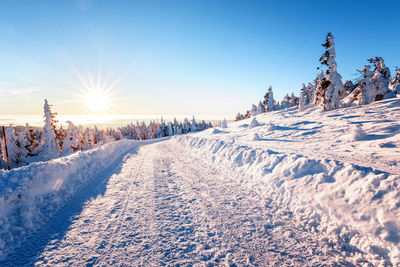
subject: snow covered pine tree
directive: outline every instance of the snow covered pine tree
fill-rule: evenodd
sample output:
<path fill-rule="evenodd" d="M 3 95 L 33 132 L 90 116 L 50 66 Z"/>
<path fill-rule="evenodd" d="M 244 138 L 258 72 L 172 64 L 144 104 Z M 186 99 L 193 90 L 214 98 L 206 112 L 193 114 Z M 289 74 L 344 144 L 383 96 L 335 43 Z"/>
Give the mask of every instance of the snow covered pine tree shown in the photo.
<path fill-rule="evenodd" d="M 265 94 L 263 103 L 265 107 L 266 112 L 269 112 L 274 110 L 275 106 L 275 101 L 273 97 L 272 87 L 270 85 L 266 94 Z"/>
<path fill-rule="evenodd" d="M 46 160 L 58 157 L 60 154 L 60 148 L 56 140 L 55 127 L 56 122 L 54 119 L 56 113 L 52 113 L 50 107 L 52 106 L 47 103 L 49 102 L 45 98 L 44 111 L 45 124 L 43 128 L 42 138 L 42 142 L 36 150 L 36 155 L 44 160 Z"/>
<path fill-rule="evenodd" d="M 345 92 L 344 87 L 341 80 L 341 75 L 337 73 L 337 64 L 335 60 L 336 56 L 335 49 L 334 37 L 332 33 L 328 33 L 326 38 L 326 42 L 321 45 L 327 49 L 322 55 L 320 59 L 321 64 L 328 66 L 325 76 L 321 80 L 318 91 L 320 99 L 318 102 L 321 109 L 325 111 L 339 108 L 341 99 L 345 97 Z"/>

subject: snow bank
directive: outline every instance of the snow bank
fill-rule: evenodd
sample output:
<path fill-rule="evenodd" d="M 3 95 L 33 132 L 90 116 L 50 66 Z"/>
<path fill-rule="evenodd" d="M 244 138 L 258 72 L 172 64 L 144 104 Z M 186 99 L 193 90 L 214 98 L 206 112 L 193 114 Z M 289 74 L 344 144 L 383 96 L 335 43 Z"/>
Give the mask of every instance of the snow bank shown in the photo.
<path fill-rule="evenodd" d="M 94 177 L 99 174 L 119 160 L 125 154 L 132 149 L 140 144 L 151 142 L 152 141 L 143 141 L 121 140 L 121 141 L 110 143 L 89 151 L 79 152 L 68 156 L 45 162 L 35 163 L 28 166 L 14 169 L 10 171 L 0 170 L 0 260 L 5 257 L 9 250 L 16 246 L 23 238 L 27 231 L 37 228 L 43 224 L 68 198 L 86 183 Z"/>
<path fill-rule="evenodd" d="M 239 145 L 235 140 L 227 141 L 204 135 L 177 136 L 172 140 L 192 150 L 194 155 L 200 159 L 208 160 L 208 164 L 220 170 L 230 173 L 239 179 L 244 180 L 255 190 L 259 192 L 265 202 L 273 201 L 292 211 L 294 216 L 310 231 L 328 233 L 329 239 L 320 241 L 328 246 L 340 248 L 350 255 L 356 265 L 362 265 L 366 260 L 374 265 L 400 265 L 399 245 L 400 239 L 400 193 L 399 186 L 400 176 L 372 169 L 334 160 L 322 160 L 291 153 L 281 153 L 262 148 L 255 148 L 244 145 Z"/>

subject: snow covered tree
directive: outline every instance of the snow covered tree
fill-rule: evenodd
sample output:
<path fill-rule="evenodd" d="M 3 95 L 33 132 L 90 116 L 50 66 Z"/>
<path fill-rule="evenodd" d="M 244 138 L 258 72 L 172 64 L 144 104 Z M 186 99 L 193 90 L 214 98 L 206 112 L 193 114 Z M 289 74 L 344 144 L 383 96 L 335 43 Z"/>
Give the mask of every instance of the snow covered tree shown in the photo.
<path fill-rule="evenodd" d="M 272 87 L 270 86 L 268 89 L 267 93 L 265 94 L 263 103 L 265 107 L 267 113 L 268 112 L 273 111 L 275 107 L 275 101 L 273 97 Z"/>
<path fill-rule="evenodd" d="M 168 122 L 167 129 L 167 136 L 172 136 L 174 135 L 173 126 L 171 122 Z M 195 130 L 197 130 L 197 128 L 192 128 L 191 129 L 192 132 L 192 129 Z"/>
<path fill-rule="evenodd" d="M 88 140 L 90 149 L 91 149 L 95 148 L 94 135 L 93 130 L 91 129 L 89 129 L 87 130 L 88 134 Z"/>
<path fill-rule="evenodd" d="M 391 82 L 390 83 L 389 88 L 396 94 L 400 94 L 400 69 L 396 67 L 396 72 L 395 76 Z"/>
<path fill-rule="evenodd" d="M 1 137 L 0 139 L 0 169 L 5 169 L 7 168 L 7 164 L 6 160 L 2 159 L 6 156 L 2 156 L 6 154 L 5 153 L 3 143 L 4 141 Z"/>
<path fill-rule="evenodd" d="M 347 93 L 348 96 L 355 88 L 355 85 L 354 84 L 351 80 L 348 80 L 344 82 L 344 88 Z"/>
<path fill-rule="evenodd" d="M 196 132 L 197 130 L 197 124 L 195 119 L 193 115 L 192 121 L 190 127 L 190 132 Z"/>
<path fill-rule="evenodd" d="M 394 94 L 392 87 L 392 81 L 389 69 L 385 65 L 383 59 L 379 57 L 373 58 L 368 59 L 369 63 L 374 63 L 374 69 L 375 70 L 371 71 L 371 66 L 367 65 L 360 71 L 361 75 L 360 79 L 358 81 L 349 95 L 344 101 L 345 104 L 348 105 L 355 103 L 359 105 L 367 104 L 387 98 L 394 96 L 395 92 Z"/>
<path fill-rule="evenodd" d="M 261 101 L 260 100 L 257 108 L 258 112 L 258 114 L 266 113 L 265 112 L 265 107 Z"/>
<path fill-rule="evenodd" d="M 60 150 L 62 150 L 63 144 L 66 137 L 66 133 L 61 124 L 60 129 L 57 129 L 55 128 L 56 141 L 60 148 Z"/>
<path fill-rule="evenodd" d="M 293 107 L 299 105 L 299 98 L 294 95 L 294 93 L 292 93 L 289 99 L 290 108 L 291 107 Z"/>
<path fill-rule="evenodd" d="M 235 121 L 239 121 L 244 119 L 244 114 L 243 116 L 240 112 L 236 115 L 235 120 Z"/>
<path fill-rule="evenodd" d="M 359 72 L 361 73 L 361 77 L 353 90 L 344 100 L 344 104 L 346 105 L 350 105 L 351 103 L 355 103 L 359 105 L 367 104 L 371 103 L 370 102 L 371 97 L 370 96 L 371 78 L 373 74 L 371 70 L 369 65 L 367 65 Z"/>
<path fill-rule="evenodd" d="M 324 76 L 324 74 L 322 70 L 321 70 L 318 75 L 314 81 L 314 91 L 312 103 L 316 106 L 320 106 L 322 102 L 322 85 L 321 87 L 322 80 Z"/>
<path fill-rule="evenodd" d="M 252 116 L 254 116 L 258 114 L 258 110 L 256 105 L 252 104 L 251 113 Z"/>
<path fill-rule="evenodd" d="M 311 104 L 314 98 L 315 88 L 312 83 L 308 83 L 307 87 L 307 91 L 309 98 L 309 104 Z"/>
<path fill-rule="evenodd" d="M 290 100 L 290 98 L 288 94 L 287 93 L 284 97 L 284 98 L 281 103 L 281 109 L 286 109 L 291 107 Z"/>
<path fill-rule="evenodd" d="M 374 65 L 374 69 L 373 74 L 371 78 L 371 85 L 369 91 L 369 97 L 370 95 L 369 103 L 393 96 L 389 88 L 389 84 L 391 83 L 391 76 L 389 68 L 385 66 L 383 58 L 378 57 L 368 59 L 368 61 Z"/>
<path fill-rule="evenodd" d="M 181 134 L 182 132 L 180 126 L 179 128 L 179 124 L 175 117 L 174 118 L 174 126 L 173 124 L 174 128 L 174 135 Z"/>
<path fill-rule="evenodd" d="M 16 132 L 16 136 L 17 138 L 16 142 L 18 149 L 18 153 L 19 163 L 25 163 L 27 162 L 27 158 L 29 151 L 27 150 L 28 144 L 28 140 L 26 134 L 25 136 L 25 132 Z"/>
<path fill-rule="evenodd" d="M 75 126 L 74 125 L 71 121 L 67 121 L 68 125 L 68 127 L 66 130 L 66 137 L 63 144 L 62 154 L 65 155 L 66 155 L 70 154 L 74 152 L 76 148 L 76 143 L 77 141 L 75 140 L 76 136 L 74 133 Z"/>
<path fill-rule="evenodd" d="M 156 137 L 158 138 L 167 136 L 166 135 L 167 131 L 167 125 L 166 125 L 164 120 L 163 119 L 162 117 L 158 126 L 156 133 Z"/>
<path fill-rule="evenodd" d="M 88 130 L 87 129 L 84 134 L 84 145 L 83 150 L 88 150 L 92 147 L 90 147 L 89 134 Z"/>
<path fill-rule="evenodd" d="M 37 149 L 35 154 L 44 159 L 50 159 L 58 157 L 60 152 L 60 148 L 56 141 L 55 126 L 56 121 L 54 119 L 55 113 L 52 113 L 49 105 L 47 100 L 45 100 L 44 108 L 44 112 L 45 124 L 43 128 L 42 135 L 41 139 L 43 140 Z"/>
<path fill-rule="evenodd" d="M 25 135 L 27 139 L 27 143 L 26 148 L 28 151 L 28 155 L 32 157 L 32 153 L 39 145 L 40 144 L 36 136 L 37 136 L 33 129 L 27 123 L 25 129 Z"/>
<path fill-rule="evenodd" d="M 20 162 L 20 152 L 19 148 L 17 144 L 17 138 L 14 131 L 13 127 L 11 125 L 8 127 L 6 127 L 6 133 L 5 131 L 6 137 L 8 155 L 10 163 L 11 168 L 13 168 L 18 167 L 18 166 Z M 6 161 L 6 153 L 4 153 L 4 158 Z"/>
<path fill-rule="evenodd" d="M 320 102 L 319 105 L 323 111 L 336 109 L 340 107 L 341 100 L 345 95 L 344 88 L 341 79 L 341 75 L 337 73 L 337 64 L 335 60 L 336 56 L 334 38 L 332 34 L 328 33 L 326 40 L 326 42 L 321 45 L 327 49 L 322 55 L 320 59 L 321 64 L 328 66 L 328 69 L 325 75 L 322 79 L 320 84 L 319 91 Z"/>
<path fill-rule="evenodd" d="M 184 120 L 183 129 L 183 133 L 185 134 L 189 132 L 190 132 L 190 123 L 188 119 L 186 117 Z"/>
<path fill-rule="evenodd" d="M 304 110 L 306 106 L 310 103 L 310 95 L 308 94 L 308 90 L 304 83 L 303 84 L 301 90 L 299 101 L 299 110 Z"/>
<path fill-rule="evenodd" d="M 226 119 L 224 117 L 224 119 L 221 124 L 221 128 L 228 128 Z"/>

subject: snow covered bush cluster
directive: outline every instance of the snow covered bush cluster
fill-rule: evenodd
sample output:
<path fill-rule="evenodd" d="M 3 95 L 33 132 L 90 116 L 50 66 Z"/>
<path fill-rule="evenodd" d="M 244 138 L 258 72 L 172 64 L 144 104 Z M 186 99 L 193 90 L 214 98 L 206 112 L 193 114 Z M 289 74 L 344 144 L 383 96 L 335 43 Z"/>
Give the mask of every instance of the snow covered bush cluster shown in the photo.
<path fill-rule="evenodd" d="M 328 69 L 325 72 L 321 69 L 314 82 L 302 85 L 300 97 L 297 97 L 292 93 L 291 97 L 287 94 L 281 102 L 274 100 L 272 89 L 270 86 L 263 100 L 256 105 L 253 104 L 251 110 L 246 111 L 244 114 L 238 113 L 236 116 L 236 121 L 248 118 L 263 113 L 298 106 L 298 110 L 303 110 L 309 107 L 317 107 L 324 111 L 357 105 L 362 105 L 393 97 L 400 93 L 400 69 L 396 68 L 396 73 L 393 78 L 389 69 L 384 63 L 383 57 L 368 58 L 368 63 L 360 72 L 360 77 L 353 81 L 349 80 L 342 82 L 342 77 L 337 71 L 336 55 L 334 37 L 332 33 L 328 33 L 324 45 L 325 51 L 320 58 L 320 63 Z"/>
<path fill-rule="evenodd" d="M 51 112 L 51 106 L 45 99 L 44 110 L 44 126 L 42 131 L 35 130 L 27 124 L 23 132 L 17 131 L 11 126 L 7 127 L 5 132 L 6 136 L 6 140 L 0 138 L 0 168 L 7 168 L 7 153 L 10 163 L 10 167 L 13 168 L 26 165 L 33 162 L 48 160 L 67 155 L 79 151 L 88 150 L 110 142 L 125 139 L 144 140 L 194 132 L 203 130 L 212 127 L 211 123 L 207 123 L 203 121 L 199 123 L 194 118 L 190 121 L 186 118 L 183 123 L 176 120 L 166 123 L 162 118 L 160 122 L 152 121 L 147 124 L 145 122 L 132 124 L 114 129 L 99 130 L 95 125 L 93 128 L 84 128 L 69 121 L 67 128 L 57 127 L 56 113 Z M 7 152 L 6 150 L 5 141 L 7 144 Z"/>

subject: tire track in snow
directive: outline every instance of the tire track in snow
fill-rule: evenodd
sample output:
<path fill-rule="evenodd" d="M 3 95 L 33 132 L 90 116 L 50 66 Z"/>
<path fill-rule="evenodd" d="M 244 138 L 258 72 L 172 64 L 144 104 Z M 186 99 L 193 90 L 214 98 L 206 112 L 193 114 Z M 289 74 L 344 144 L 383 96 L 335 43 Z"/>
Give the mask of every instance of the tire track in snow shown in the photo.
<path fill-rule="evenodd" d="M 136 186 L 135 182 L 129 182 L 122 192 L 123 197 L 111 211 L 111 215 L 115 220 L 114 224 L 107 231 L 107 236 L 103 237 L 104 247 L 100 246 L 100 249 L 96 252 L 101 256 L 96 259 L 95 263 L 103 262 L 107 262 L 109 264 L 113 264 L 113 255 L 117 255 L 119 253 L 115 253 L 121 246 L 121 240 L 117 239 L 119 237 L 119 233 L 125 228 L 125 224 L 129 215 L 127 212 L 130 207 L 129 203 L 133 192 L 132 187 Z M 135 181 L 141 172 L 141 169 L 144 161 L 147 160 L 145 155 L 139 161 L 134 177 L 134 181 Z M 130 166 L 131 169 L 136 166 Z M 137 157 L 132 157 L 135 159 Z M 132 158 L 129 159 L 132 161 Z"/>
<path fill-rule="evenodd" d="M 292 214 L 261 194 L 262 186 L 251 182 L 247 178 L 213 169 L 179 145 L 169 141 L 142 147 L 137 155 L 127 158 L 120 173 L 110 178 L 104 196 L 100 196 L 88 203 L 63 240 L 43 252 L 37 264 L 48 265 L 105 265 L 138 266 L 180 265 L 184 266 L 201 265 L 235 265 L 244 266 L 289 265 L 305 266 L 340 263 L 340 252 L 330 249 L 320 241 L 322 233 L 316 233 L 308 230 L 295 219 Z"/>

